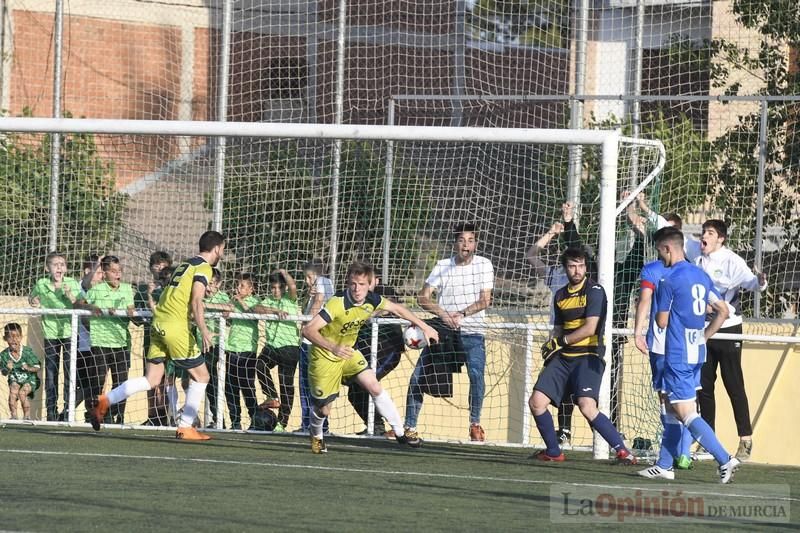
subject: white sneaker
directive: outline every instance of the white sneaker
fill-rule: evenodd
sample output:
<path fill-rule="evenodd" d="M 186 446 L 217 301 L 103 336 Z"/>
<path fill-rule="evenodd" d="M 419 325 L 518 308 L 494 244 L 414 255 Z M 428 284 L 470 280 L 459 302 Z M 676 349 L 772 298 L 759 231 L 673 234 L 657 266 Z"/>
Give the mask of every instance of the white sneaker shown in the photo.
<path fill-rule="evenodd" d="M 674 480 L 675 476 L 674 472 L 672 468 L 668 469 L 664 469 L 657 465 L 654 465 L 644 470 L 638 471 L 639 475 L 647 478 L 652 479 L 660 478 L 670 480 Z"/>
<path fill-rule="evenodd" d="M 738 469 L 741 463 L 741 461 L 735 457 L 731 457 L 728 462 L 720 466 L 718 470 L 719 475 L 720 479 L 720 483 L 725 484 L 729 483 L 733 480 L 734 474 Z"/>

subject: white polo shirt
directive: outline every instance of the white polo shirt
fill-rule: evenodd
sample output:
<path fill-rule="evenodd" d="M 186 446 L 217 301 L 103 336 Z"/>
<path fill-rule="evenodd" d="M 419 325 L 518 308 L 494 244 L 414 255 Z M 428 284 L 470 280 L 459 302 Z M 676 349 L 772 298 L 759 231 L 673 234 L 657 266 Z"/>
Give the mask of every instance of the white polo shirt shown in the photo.
<path fill-rule="evenodd" d="M 484 257 L 475 255 L 469 264 L 457 265 L 454 257 L 438 261 L 425 283 L 437 291 L 437 304 L 447 312 L 461 312 L 466 308 L 479 300 L 481 291 L 494 289 L 494 271 L 490 260 Z M 485 329 L 485 309 L 477 313 L 464 318 L 462 322 L 461 332 L 471 334 L 483 334 Z"/>
<path fill-rule="evenodd" d="M 709 254 L 700 255 L 694 262 L 699 266 L 710 276 L 715 287 L 720 294 L 723 300 L 727 302 L 733 311 L 723 324 L 724 328 L 742 324 L 740 290 L 745 289 L 753 291 L 764 291 L 767 286 L 766 280 L 763 286 L 759 286 L 758 277 L 754 274 L 741 257 L 724 246 L 718 250 Z"/>

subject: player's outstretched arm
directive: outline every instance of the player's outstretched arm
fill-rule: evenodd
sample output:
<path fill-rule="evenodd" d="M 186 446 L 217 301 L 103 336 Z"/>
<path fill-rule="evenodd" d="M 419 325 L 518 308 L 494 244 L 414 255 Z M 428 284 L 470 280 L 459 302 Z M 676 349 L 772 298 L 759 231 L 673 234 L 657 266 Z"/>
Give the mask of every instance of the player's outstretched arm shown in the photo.
<path fill-rule="evenodd" d="M 429 342 L 439 342 L 439 336 L 437 331 L 426 323 L 402 304 L 397 303 L 386 300 L 386 302 L 383 309 L 406 320 L 407 320 L 422 330 Z"/>

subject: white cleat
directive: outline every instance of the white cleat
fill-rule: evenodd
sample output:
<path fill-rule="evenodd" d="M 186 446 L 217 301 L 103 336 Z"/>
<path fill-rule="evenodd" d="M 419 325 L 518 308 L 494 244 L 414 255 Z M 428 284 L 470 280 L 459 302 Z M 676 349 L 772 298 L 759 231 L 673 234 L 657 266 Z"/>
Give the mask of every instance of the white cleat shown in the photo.
<path fill-rule="evenodd" d="M 638 475 L 651 479 L 655 479 L 659 478 L 669 480 L 674 480 L 675 476 L 674 472 L 672 468 L 668 469 L 664 469 L 658 466 L 659 465 L 654 465 L 644 470 L 638 471 Z"/>
<path fill-rule="evenodd" d="M 720 479 L 720 483 L 725 484 L 732 482 L 735 473 L 738 469 L 741 463 L 741 461 L 735 457 L 731 457 L 728 462 L 720 466 L 718 471 Z"/>

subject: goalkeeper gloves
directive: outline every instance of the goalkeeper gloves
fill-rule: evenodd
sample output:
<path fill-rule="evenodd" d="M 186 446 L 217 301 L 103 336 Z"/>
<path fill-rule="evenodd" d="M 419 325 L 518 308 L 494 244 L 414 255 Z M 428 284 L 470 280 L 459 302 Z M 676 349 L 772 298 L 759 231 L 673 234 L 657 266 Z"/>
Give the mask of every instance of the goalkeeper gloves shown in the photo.
<path fill-rule="evenodd" d="M 566 346 L 568 345 L 565 334 L 559 336 L 550 338 L 541 348 L 542 355 L 546 365 L 558 353 Z"/>

